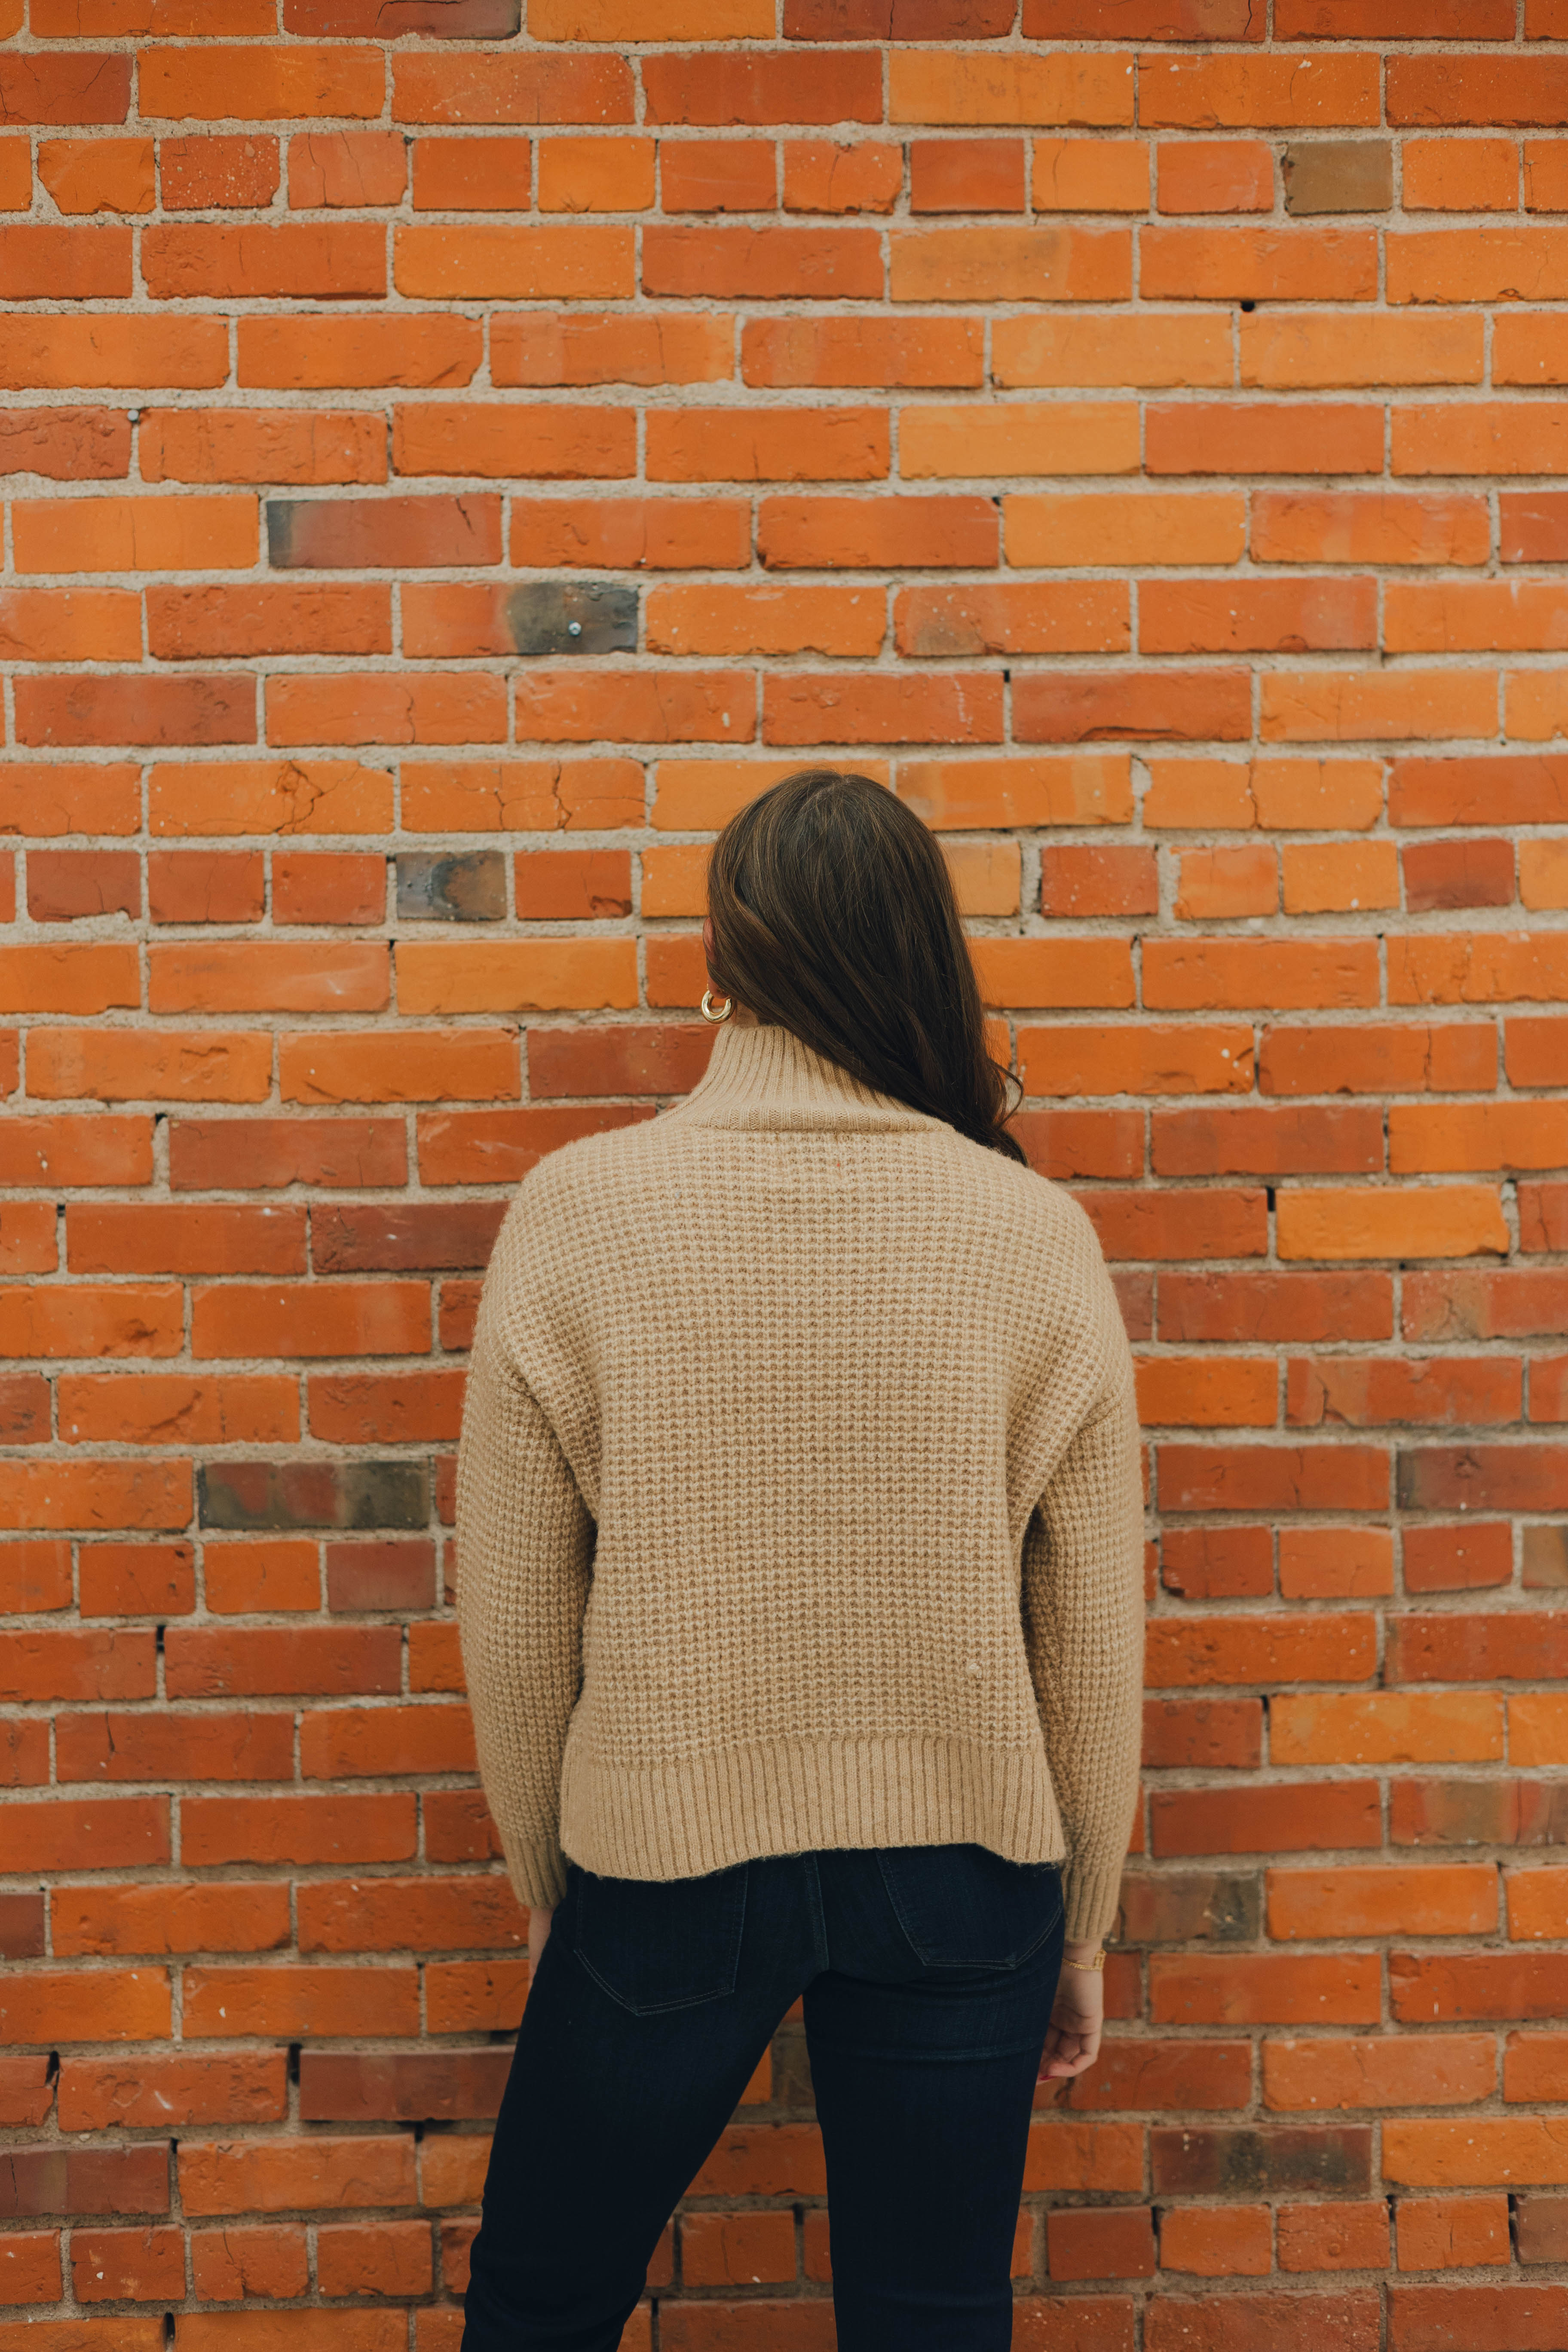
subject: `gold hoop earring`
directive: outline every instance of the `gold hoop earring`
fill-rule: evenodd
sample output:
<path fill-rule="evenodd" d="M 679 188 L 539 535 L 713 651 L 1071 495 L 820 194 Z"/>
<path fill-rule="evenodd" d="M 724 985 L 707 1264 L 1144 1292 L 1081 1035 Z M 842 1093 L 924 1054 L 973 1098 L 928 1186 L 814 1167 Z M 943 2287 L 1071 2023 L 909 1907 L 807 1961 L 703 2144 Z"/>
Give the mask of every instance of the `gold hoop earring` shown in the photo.
<path fill-rule="evenodd" d="M 703 1016 L 709 1023 L 719 1025 L 730 1018 L 733 1009 L 733 998 L 725 998 L 721 1011 L 713 1011 L 711 989 L 704 990 L 700 1009 Z"/>

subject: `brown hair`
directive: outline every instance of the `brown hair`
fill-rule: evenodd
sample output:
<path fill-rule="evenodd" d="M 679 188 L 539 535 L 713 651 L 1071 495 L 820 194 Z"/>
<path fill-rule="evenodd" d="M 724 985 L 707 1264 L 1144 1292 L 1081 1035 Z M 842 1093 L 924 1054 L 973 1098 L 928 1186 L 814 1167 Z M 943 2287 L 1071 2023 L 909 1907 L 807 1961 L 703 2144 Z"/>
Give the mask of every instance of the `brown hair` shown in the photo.
<path fill-rule="evenodd" d="M 813 767 L 794 773 L 745 805 L 727 823 L 714 848 L 707 878 L 712 938 L 708 964 L 716 990 L 737 999 L 764 1023 L 781 1025 L 867 1086 L 944 1120 L 974 1141 L 1022 1162 L 1026 1155 L 1007 1128 L 1010 1076 L 987 1052 L 982 1003 L 946 861 L 928 827 L 888 789 L 858 773 Z"/>

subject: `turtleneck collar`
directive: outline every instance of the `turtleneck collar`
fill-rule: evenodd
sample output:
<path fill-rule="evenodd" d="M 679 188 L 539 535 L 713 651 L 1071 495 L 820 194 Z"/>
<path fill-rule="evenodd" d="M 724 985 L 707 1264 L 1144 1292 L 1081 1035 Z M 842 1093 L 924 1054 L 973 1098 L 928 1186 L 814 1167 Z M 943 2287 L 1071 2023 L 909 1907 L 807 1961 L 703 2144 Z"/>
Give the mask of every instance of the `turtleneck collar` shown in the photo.
<path fill-rule="evenodd" d="M 689 1123 L 732 1129 L 918 1130 L 942 1129 L 946 1123 L 887 1095 L 870 1089 L 782 1026 L 770 1024 L 725 1025 L 718 1029 L 707 1072 L 689 1095 L 663 1117 Z"/>

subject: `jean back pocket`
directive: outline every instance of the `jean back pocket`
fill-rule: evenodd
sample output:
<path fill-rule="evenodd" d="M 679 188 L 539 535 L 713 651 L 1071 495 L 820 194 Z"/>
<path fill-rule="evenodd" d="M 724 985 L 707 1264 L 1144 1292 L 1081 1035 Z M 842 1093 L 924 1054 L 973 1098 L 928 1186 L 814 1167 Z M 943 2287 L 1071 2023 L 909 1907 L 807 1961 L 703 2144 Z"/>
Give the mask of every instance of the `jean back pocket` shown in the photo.
<path fill-rule="evenodd" d="M 575 1869 L 574 1949 L 586 1970 L 610 1997 L 635 2014 L 649 2015 L 692 2007 L 733 1992 L 737 1978 L 746 1905 L 747 1864 L 743 1864 L 705 1876 L 668 1881 L 647 1881 L 599 1876 Z"/>
<path fill-rule="evenodd" d="M 878 1858 L 886 1889 L 905 1936 L 922 1965 L 934 1968 L 1012 1969 L 1027 1959 L 1055 1929 L 1063 1914 L 1059 1871 L 1054 1864 L 1016 1864 L 976 1843 L 882 1849 Z"/>

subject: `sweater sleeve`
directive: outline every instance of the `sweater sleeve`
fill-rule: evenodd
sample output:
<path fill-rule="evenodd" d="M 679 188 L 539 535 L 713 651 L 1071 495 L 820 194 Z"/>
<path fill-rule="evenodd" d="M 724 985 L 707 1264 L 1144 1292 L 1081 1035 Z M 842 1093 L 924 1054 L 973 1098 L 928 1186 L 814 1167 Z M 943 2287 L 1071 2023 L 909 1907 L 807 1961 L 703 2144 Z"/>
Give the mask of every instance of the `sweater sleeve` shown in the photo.
<path fill-rule="evenodd" d="M 1050 1769 L 1068 1846 L 1063 1878 L 1068 1941 L 1098 1940 L 1113 1924 L 1136 1800 L 1141 1748 L 1143 1640 L 1143 1501 L 1137 1419 L 1130 1376 L 1109 1406 L 1100 1406 L 1077 1432 L 1030 1517 L 1023 1557 L 1023 1607 L 1025 1632 Z"/>
<path fill-rule="evenodd" d="M 560 1782 L 567 1728 L 581 1684 L 583 1624 L 591 1579 L 595 1528 L 561 1444 L 534 1395 L 505 1357 L 493 1319 L 481 1312 L 469 1367 L 458 1459 L 457 1510 L 457 1604 L 463 1659 L 476 1735 L 479 1774 L 517 1896 L 525 1906 L 553 1906 L 564 1893 L 564 1863 L 559 1841 Z"/>

